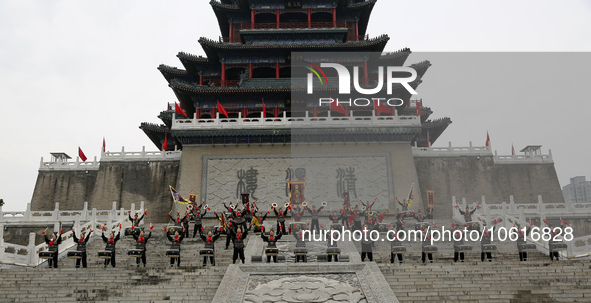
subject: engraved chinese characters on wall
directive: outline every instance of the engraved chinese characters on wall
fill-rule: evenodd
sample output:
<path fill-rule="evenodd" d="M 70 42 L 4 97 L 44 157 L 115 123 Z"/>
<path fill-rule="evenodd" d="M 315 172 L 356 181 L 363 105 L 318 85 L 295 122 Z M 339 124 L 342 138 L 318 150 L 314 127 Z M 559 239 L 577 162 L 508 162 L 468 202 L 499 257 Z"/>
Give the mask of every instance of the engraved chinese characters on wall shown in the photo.
<path fill-rule="evenodd" d="M 239 198 L 242 193 L 249 193 L 253 199 L 258 199 L 255 194 L 258 186 L 257 181 L 258 170 L 251 167 L 249 170 L 239 169 L 237 173 L 238 182 L 236 188 L 236 198 Z"/>
<path fill-rule="evenodd" d="M 378 202 L 374 209 L 387 208 L 386 203 L 395 196 L 390 193 L 392 186 L 389 178 L 385 156 L 347 157 L 332 157 L 328 156 L 299 158 L 281 157 L 250 157 L 246 155 L 242 158 L 234 156 L 218 156 L 210 155 L 207 159 L 202 186 L 202 197 L 211 205 L 220 205 L 224 201 L 234 201 L 239 198 L 241 193 L 250 193 L 253 200 L 258 200 L 259 208 L 266 207 L 275 202 L 281 205 L 289 202 L 289 192 L 288 182 L 296 182 L 305 181 L 305 200 L 312 205 L 319 205 L 323 201 L 327 201 L 330 209 L 332 202 L 339 207 L 343 204 L 342 192 L 349 192 L 351 199 L 357 199 L 372 200 L 378 196 Z M 384 203 L 383 207 L 377 206 Z"/>

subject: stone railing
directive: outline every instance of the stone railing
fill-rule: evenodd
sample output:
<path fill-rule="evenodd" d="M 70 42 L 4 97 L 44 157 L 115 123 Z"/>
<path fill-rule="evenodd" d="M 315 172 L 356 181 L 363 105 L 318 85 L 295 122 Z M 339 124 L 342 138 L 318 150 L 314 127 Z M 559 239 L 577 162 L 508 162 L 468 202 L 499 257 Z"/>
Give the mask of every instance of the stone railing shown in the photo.
<path fill-rule="evenodd" d="M 421 127 L 420 117 L 414 116 L 376 116 L 374 112 L 371 116 L 351 116 L 345 117 L 341 116 L 337 117 L 332 117 L 329 110 L 327 117 L 310 117 L 307 111 L 304 117 L 287 117 L 287 113 L 283 112 L 282 116 L 278 117 L 270 117 L 264 118 L 262 112 L 260 117 L 252 118 L 243 118 L 240 111 L 237 118 L 220 118 L 219 113 L 216 113 L 216 118 L 210 119 L 196 119 L 195 116 L 191 119 L 173 119 L 172 126 L 172 130 L 205 129 L 246 129 L 269 128 L 314 128 L 319 127 L 323 128 L 356 127 L 393 127 L 397 126 L 404 127 Z"/>
<path fill-rule="evenodd" d="M 542 163 L 553 163 L 552 153 L 550 149 L 548 155 L 524 154 L 526 155 L 498 155 L 496 150 L 494 156 L 494 164 L 519 164 Z"/>
<path fill-rule="evenodd" d="M 85 208 L 81 211 L 60 211 L 57 209 L 59 204 L 56 202 L 56 210 L 48 212 L 31 212 L 29 203 L 27 211 L 21 212 L 2 212 L 0 207 L 0 252 L 0 263 L 19 266 L 35 267 L 46 261 L 38 258 L 39 252 L 47 250 L 48 246 L 45 242 L 35 246 L 36 236 L 36 232 L 29 233 L 29 238 L 28 245 L 26 246 L 4 242 L 3 232 L 5 227 L 10 226 L 17 226 L 23 224 L 28 224 L 53 225 L 53 230 L 58 231 L 60 227 L 60 223 L 66 222 L 71 223 L 77 233 L 94 230 L 93 236 L 101 236 L 101 227 L 105 224 L 105 232 L 115 229 L 120 225 L 127 227 L 131 226 L 128 217 L 130 211 L 135 213 L 135 204 L 132 203 L 131 210 L 127 211 L 125 209 L 99 210 L 94 209 L 87 211 L 87 204 L 85 201 Z M 62 236 L 62 242 L 59 247 L 59 254 L 62 254 L 75 245 L 72 232 L 67 230 Z M 144 207 L 144 202 L 142 201 L 139 211 L 143 213 Z M 116 205 L 114 201 L 113 208 Z"/>
<path fill-rule="evenodd" d="M 161 161 L 180 160 L 182 152 L 178 150 L 170 151 L 146 151 L 144 146 L 140 152 L 126 152 L 123 146 L 120 152 L 101 152 L 101 158 L 99 162 L 95 156 L 94 161 L 82 162 L 77 156 L 76 161 L 68 161 L 44 162 L 42 156 L 39 171 L 79 171 L 98 170 L 101 162 L 139 161 Z"/>
<path fill-rule="evenodd" d="M 94 156 L 94 161 L 82 162 L 77 156 L 75 161 L 61 161 L 59 160 L 55 162 L 44 162 L 42 157 L 40 162 L 40 166 L 39 171 L 49 171 L 56 170 L 60 171 L 71 170 L 98 170 L 99 166 L 99 162 L 97 160 Z"/>
<path fill-rule="evenodd" d="M 500 204 L 487 204 L 483 195 L 479 207 L 476 201 L 470 205 L 466 203 L 466 199 L 462 197 L 462 202 L 459 206 L 454 195 L 452 202 L 453 219 L 458 222 L 465 222 L 463 217 L 455 208 L 465 209 L 467 205 L 471 209 L 478 208 L 473 215 L 474 221 L 485 223 L 489 226 L 494 225 L 495 220 L 500 224 L 496 225 L 508 229 L 516 225 L 522 226 L 530 226 L 533 218 L 539 218 L 540 226 L 537 226 L 541 229 L 548 225 L 544 222 L 547 217 L 574 218 L 580 217 L 587 218 L 591 213 L 591 203 L 576 203 L 572 204 L 560 203 L 544 203 L 541 196 L 538 196 L 538 203 L 522 204 L 515 204 L 513 196 L 510 196 L 510 203 L 503 202 Z M 591 234 L 590 236 L 580 237 L 567 242 L 567 250 L 559 252 L 562 255 L 569 258 L 578 258 L 591 256 Z M 543 240 L 535 241 L 529 239 L 528 242 L 536 244 L 538 251 L 548 254 L 549 249 L 548 242 Z M 576 246 L 577 241 L 582 241 L 584 245 Z"/>
<path fill-rule="evenodd" d="M 493 156 L 491 146 L 473 146 L 471 141 L 468 147 L 454 147 L 450 141 L 448 147 L 412 147 L 413 156 L 418 157 L 427 157 L 464 156 Z"/>
<path fill-rule="evenodd" d="M 101 155 L 101 162 L 109 162 L 132 161 L 161 161 L 180 160 L 182 152 L 177 150 L 171 151 L 146 151 L 144 146 L 141 152 L 126 152 L 123 146 L 120 152 L 103 152 Z"/>

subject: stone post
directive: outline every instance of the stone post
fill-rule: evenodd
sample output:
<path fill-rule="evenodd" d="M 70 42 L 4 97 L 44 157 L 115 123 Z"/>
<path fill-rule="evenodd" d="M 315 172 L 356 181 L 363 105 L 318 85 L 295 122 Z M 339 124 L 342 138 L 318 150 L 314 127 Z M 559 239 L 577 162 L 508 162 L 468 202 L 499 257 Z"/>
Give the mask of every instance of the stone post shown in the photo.
<path fill-rule="evenodd" d="M 25 214 L 23 219 L 26 221 L 30 221 L 32 219 L 31 216 L 31 203 L 27 203 L 27 208 L 26 206 Z"/>
<path fill-rule="evenodd" d="M 538 209 L 540 213 L 541 214 L 545 213 L 545 206 L 543 202 L 542 197 L 541 195 L 538 195 Z"/>
<path fill-rule="evenodd" d="M 92 214 L 91 219 L 92 229 L 97 230 L 98 233 L 97 227 L 96 229 L 97 223 L 96 208 L 93 208 L 92 210 Z"/>
<path fill-rule="evenodd" d="M 507 204 L 506 202 L 502 202 L 502 211 L 503 221 L 506 228 L 510 228 L 509 223 L 507 220 L 507 213 L 508 209 L 507 208 Z"/>
<path fill-rule="evenodd" d="M 31 265 L 36 266 L 38 261 L 38 256 L 36 252 L 36 247 L 35 243 L 36 235 L 33 231 L 29 235 L 29 242 L 27 248 L 28 254 L 28 260 L 27 260 L 30 266 Z"/>
<path fill-rule="evenodd" d="M 113 201 L 112 203 L 112 207 L 111 212 L 113 215 L 114 216 L 116 216 L 117 212 L 117 201 Z"/>
<path fill-rule="evenodd" d="M 4 259 L 4 250 L 5 252 L 3 236 L 4 226 L 3 224 L 0 224 L 0 261 Z"/>
<path fill-rule="evenodd" d="M 55 202 L 55 205 L 53 217 L 54 220 L 59 220 L 59 202 Z"/>
<path fill-rule="evenodd" d="M 510 209 L 509 213 L 510 215 L 514 215 L 517 214 L 517 211 L 513 195 L 510 195 L 510 206 L 509 204 Z"/>
<path fill-rule="evenodd" d="M 107 226 L 109 234 L 113 229 L 112 226 L 113 222 L 112 224 L 113 215 L 114 214 L 110 213 L 108 215 Z"/>
<path fill-rule="evenodd" d="M 520 207 L 519 210 L 519 220 L 523 222 L 526 222 L 527 224 L 525 214 L 525 209 L 522 207 Z"/>
<path fill-rule="evenodd" d="M 82 219 L 86 221 L 88 220 L 88 202 L 84 202 L 84 205 L 82 213 Z"/>
<path fill-rule="evenodd" d="M 81 232 L 80 227 L 80 216 L 78 213 L 75 218 L 75 223 L 74 221 L 73 229 L 75 229 L 75 231 L 79 233 Z"/>

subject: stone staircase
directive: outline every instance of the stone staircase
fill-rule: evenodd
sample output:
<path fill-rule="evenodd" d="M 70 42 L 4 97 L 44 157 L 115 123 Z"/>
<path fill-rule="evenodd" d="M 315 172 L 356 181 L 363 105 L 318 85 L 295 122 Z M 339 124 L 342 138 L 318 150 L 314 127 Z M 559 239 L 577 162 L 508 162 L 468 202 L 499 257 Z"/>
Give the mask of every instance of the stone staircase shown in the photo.
<path fill-rule="evenodd" d="M 232 246 L 225 251 L 225 234 L 216 241 L 216 266 L 212 267 L 209 262 L 205 269 L 198 251 L 203 248 L 203 240 L 188 238 L 183 240 L 180 267 L 170 267 L 169 259 L 165 255 L 170 246 L 163 229 L 164 224 L 159 224 L 154 226 L 151 238 L 148 242 L 147 253 L 147 267 L 136 267 L 135 258 L 127 257 L 127 251 L 135 247 L 135 240 L 123 237 L 117 244 L 117 267 L 104 267 L 104 263 L 96 254 L 106 246 L 100 237 L 95 235 L 88 245 L 88 268 L 75 268 L 75 260 L 61 257 L 58 269 L 48 268 L 46 261 L 36 268 L 20 268 L 0 269 L 2 280 L 0 284 L 0 302 L 25 302 L 32 301 L 57 302 L 211 302 L 228 266 L 232 261 Z M 216 223 L 212 220 L 207 227 Z M 190 229 L 192 235 L 192 225 Z"/>
<path fill-rule="evenodd" d="M 440 302 L 498 302 L 521 303 L 546 302 L 591 302 L 591 267 L 588 261 L 561 261 L 557 262 L 543 261 L 532 261 L 522 262 L 511 260 L 504 261 L 455 263 L 451 262 L 441 262 L 434 264 L 422 265 L 405 263 L 401 265 L 379 264 L 380 269 L 400 302 L 423 302 L 427 301 Z"/>

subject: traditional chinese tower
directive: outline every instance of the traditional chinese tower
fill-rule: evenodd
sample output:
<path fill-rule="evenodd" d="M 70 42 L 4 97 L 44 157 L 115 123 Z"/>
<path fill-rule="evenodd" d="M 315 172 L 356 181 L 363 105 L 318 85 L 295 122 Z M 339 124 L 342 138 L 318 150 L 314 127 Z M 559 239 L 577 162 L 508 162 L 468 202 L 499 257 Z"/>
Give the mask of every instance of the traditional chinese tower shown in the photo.
<path fill-rule="evenodd" d="M 373 108 L 351 106 L 343 113 L 333 111 L 328 107 L 318 107 L 308 100 L 293 97 L 292 68 L 300 68 L 292 64 L 292 53 L 297 52 L 323 52 L 328 55 L 341 52 L 369 52 L 381 54 L 379 64 L 385 66 L 404 66 L 411 52 L 408 48 L 391 53 L 382 53 L 389 38 L 386 34 L 370 38 L 367 32 L 370 16 L 377 0 L 212 0 L 210 3 L 218 20 L 221 37 L 215 40 L 204 38 L 198 40 L 207 56 L 198 56 L 182 52 L 177 55 L 184 69 L 162 65 L 158 67 L 170 86 L 187 117 L 176 113 L 173 103 L 158 116 L 164 124 L 142 123 L 140 127 L 158 148 L 175 149 L 183 149 L 179 181 L 182 191 L 201 188 L 204 197 L 213 190 L 210 186 L 215 164 L 220 169 L 232 169 L 239 164 L 224 165 L 222 159 L 280 159 L 282 154 L 293 154 L 299 143 L 314 144 L 313 150 L 322 153 L 332 152 L 334 143 L 355 144 L 348 153 L 375 153 L 379 144 L 378 152 L 388 154 L 384 161 L 389 187 L 388 200 L 405 195 L 411 183 L 418 183 L 412 158 L 411 145 L 426 146 L 428 139 L 432 144 L 451 122 L 448 117 L 434 121 L 428 120 L 432 112 L 419 101 L 411 101 L 412 95 L 400 85 L 394 88 L 394 96 L 404 100 L 404 105 L 389 113 L 380 112 Z M 363 66 L 363 84 L 373 87 L 377 71 L 365 62 L 351 62 Z M 424 74 L 431 64 L 426 61 L 408 65 L 417 71 L 417 79 L 409 84 L 414 88 L 418 87 Z M 218 111 L 218 102 L 228 113 L 228 118 Z M 336 74 L 327 74 L 329 83 L 335 83 Z M 337 91 L 338 87 L 327 85 L 325 91 Z M 236 171 L 227 172 L 236 179 Z M 216 192 L 229 190 L 219 187 Z M 365 143 L 372 148 L 359 147 Z M 266 174 L 259 169 L 259 177 Z M 297 128 L 297 140 L 294 132 Z"/>

